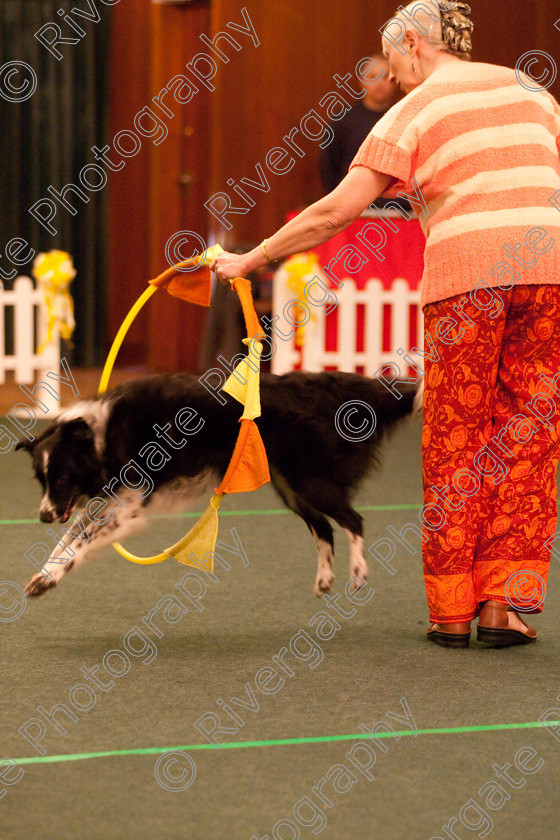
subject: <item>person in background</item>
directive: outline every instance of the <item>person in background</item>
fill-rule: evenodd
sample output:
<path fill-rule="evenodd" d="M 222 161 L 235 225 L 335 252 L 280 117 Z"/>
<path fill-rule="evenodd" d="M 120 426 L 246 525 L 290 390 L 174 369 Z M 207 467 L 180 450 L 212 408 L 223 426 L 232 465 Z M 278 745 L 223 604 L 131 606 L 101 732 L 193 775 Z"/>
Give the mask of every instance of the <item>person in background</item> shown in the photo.
<path fill-rule="evenodd" d="M 362 143 L 373 127 L 384 114 L 398 99 L 399 91 L 396 85 L 389 80 L 389 64 L 381 52 L 371 56 L 370 65 L 365 65 L 361 78 L 364 94 L 362 99 L 357 101 L 341 119 L 330 123 L 334 136 L 330 144 L 320 151 L 320 173 L 323 186 L 326 192 L 331 192 L 347 174 L 351 163 Z M 389 199 L 378 198 L 374 203 L 374 207 L 383 207 Z M 405 210 L 410 208 L 408 202 L 400 202 Z"/>

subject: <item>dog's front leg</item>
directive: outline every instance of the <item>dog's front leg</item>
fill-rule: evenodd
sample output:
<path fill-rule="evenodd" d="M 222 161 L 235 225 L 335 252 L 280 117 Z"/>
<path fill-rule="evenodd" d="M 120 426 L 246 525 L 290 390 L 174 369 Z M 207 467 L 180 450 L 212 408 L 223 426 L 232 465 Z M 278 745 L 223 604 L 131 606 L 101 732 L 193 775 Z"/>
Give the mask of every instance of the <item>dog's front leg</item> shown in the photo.
<path fill-rule="evenodd" d="M 63 577 L 72 569 L 83 563 L 92 552 L 121 539 L 142 528 L 145 524 L 141 504 L 128 502 L 122 509 L 116 510 L 113 517 L 107 523 L 91 522 L 85 525 L 80 514 L 54 549 L 49 559 L 40 572 L 34 575 L 24 589 L 27 596 L 36 596 L 43 594 L 46 590 L 59 584 Z"/>
<path fill-rule="evenodd" d="M 83 528 L 83 521 L 78 513 L 76 520 L 66 533 L 61 533 L 61 540 L 54 548 L 49 559 L 39 573 L 35 574 L 24 589 L 27 596 L 39 596 L 48 589 L 57 585 L 68 572 L 75 566 L 85 561 L 94 543 L 98 544 L 96 537 L 105 526 L 97 522 L 91 522 Z M 73 536 L 72 533 L 78 527 L 80 531 L 80 536 Z"/>

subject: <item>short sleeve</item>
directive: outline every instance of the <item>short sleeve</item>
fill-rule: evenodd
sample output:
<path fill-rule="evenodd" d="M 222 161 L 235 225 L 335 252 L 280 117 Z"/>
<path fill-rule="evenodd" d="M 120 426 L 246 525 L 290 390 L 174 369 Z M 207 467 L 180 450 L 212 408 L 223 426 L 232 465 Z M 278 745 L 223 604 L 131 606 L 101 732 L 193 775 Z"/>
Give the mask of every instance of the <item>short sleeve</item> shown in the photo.
<path fill-rule="evenodd" d="M 378 172 L 392 176 L 396 181 L 382 194 L 386 197 L 395 197 L 398 193 L 411 188 L 411 179 L 413 175 L 412 157 L 408 152 L 396 145 L 378 137 L 372 132 L 364 141 L 350 165 L 350 169 L 357 165 L 365 166 Z"/>
<path fill-rule="evenodd" d="M 350 168 L 361 165 L 392 177 L 395 181 L 382 195 L 388 198 L 394 198 L 398 193 L 412 189 L 411 181 L 414 177 L 418 152 L 421 116 L 423 108 L 429 98 L 422 86 L 418 87 L 390 108 L 376 124 L 365 139 L 351 163 Z"/>

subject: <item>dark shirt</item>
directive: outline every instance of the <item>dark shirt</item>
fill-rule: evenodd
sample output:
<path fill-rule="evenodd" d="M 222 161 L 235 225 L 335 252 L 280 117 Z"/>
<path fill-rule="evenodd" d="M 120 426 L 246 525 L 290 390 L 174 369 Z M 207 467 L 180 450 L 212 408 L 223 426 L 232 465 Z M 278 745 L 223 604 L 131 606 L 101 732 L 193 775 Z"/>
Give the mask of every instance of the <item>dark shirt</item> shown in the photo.
<path fill-rule="evenodd" d="M 340 120 L 331 122 L 330 125 L 334 132 L 334 137 L 329 145 L 321 150 L 320 161 L 320 174 L 324 189 L 327 193 L 333 190 L 345 176 L 354 157 L 362 143 L 378 120 L 384 115 L 385 111 L 373 111 L 365 107 L 360 99 Z M 376 207 L 383 207 L 389 199 L 379 198 L 372 204 Z M 397 203 L 405 209 L 411 210 L 408 202 L 397 199 Z"/>

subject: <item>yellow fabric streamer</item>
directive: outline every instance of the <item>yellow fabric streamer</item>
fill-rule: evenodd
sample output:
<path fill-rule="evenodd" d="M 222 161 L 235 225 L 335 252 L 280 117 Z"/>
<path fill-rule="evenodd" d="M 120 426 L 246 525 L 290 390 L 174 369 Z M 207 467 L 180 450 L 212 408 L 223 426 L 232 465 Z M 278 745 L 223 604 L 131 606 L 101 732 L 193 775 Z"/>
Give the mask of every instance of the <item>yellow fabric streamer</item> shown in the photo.
<path fill-rule="evenodd" d="M 262 343 L 254 339 L 243 339 L 243 343 L 250 346 L 250 354 L 238 364 L 226 382 L 222 389 L 243 405 L 245 409 L 241 419 L 254 419 L 261 416 L 260 393 L 260 360 L 263 348 Z M 240 378 L 246 381 L 241 383 Z"/>
<path fill-rule="evenodd" d="M 215 494 L 212 498 L 205 512 L 193 527 L 181 540 L 171 547 L 163 550 L 167 555 L 186 565 L 195 567 L 212 574 L 214 566 L 214 554 L 218 532 L 218 511 L 223 495 Z"/>
<path fill-rule="evenodd" d="M 58 327 L 61 337 L 66 340 L 70 339 L 75 328 L 74 309 L 74 303 L 69 291 L 70 285 L 76 274 L 71 257 L 67 252 L 52 250 L 50 252 L 38 254 L 33 263 L 32 273 L 44 297 L 48 317 L 46 337 L 36 352 L 41 353 L 53 338 L 55 328 Z"/>
<path fill-rule="evenodd" d="M 212 498 L 208 508 L 189 532 L 180 540 L 172 546 L 163 550 L 160 554 L 149 557 L 138 557 L 127 550 L 122 544 L 116 542 L 112 545 L 122 557 L 136 564 L 143 565 L 155 564 L 173 558 L 182 563 L 208 572 L 213 574 L 213 560 L 218 531 L 218 512 L 223 496 L 216 493 Z"/>

